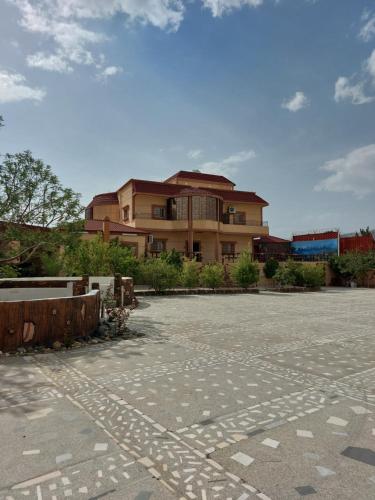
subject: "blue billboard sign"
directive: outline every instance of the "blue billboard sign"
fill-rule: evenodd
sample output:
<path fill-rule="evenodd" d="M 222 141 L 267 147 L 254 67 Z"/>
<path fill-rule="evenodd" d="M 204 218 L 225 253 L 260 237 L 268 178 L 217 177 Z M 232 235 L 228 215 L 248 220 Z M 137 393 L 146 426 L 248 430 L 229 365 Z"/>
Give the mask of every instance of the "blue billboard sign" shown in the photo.
<path fill-rule="evenodd" d="M 333 239 L 314 240 L 296 241 L 292 241 L 291 245 L 293 254 L 300 255 L 308 256 L 328 254 L 338 254 L 339 244 L 338 237 Z"/>

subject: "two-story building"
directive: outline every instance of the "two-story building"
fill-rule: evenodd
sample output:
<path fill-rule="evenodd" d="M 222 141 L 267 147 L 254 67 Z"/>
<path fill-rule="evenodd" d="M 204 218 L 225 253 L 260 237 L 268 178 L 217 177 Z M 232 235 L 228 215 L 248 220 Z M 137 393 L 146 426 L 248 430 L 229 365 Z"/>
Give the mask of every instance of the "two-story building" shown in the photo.
<path fill-rule="evenodd" d="M 87 228 L 101 226 L 101 222 L 107 217 L 121 236 L 121 242 L 137 249 L 137 255 L 145 254 L 156 256 L 162 251 L 174 249 L 189 257 L 194 257 L 203 262 L 233 260 L 244 250 L 253 251 L 253 238 L 257 236 L 268 235 L 268 225 L 263 219 L 263 209 L 269 204 L 254 192 L 236 190 L 233 182 L 223 176 L 194 172 L 180 171 L 163 182 L 130 179 L 115 192 L 100 194 L 94 197 L 86 209 Z M 92 222 L 88 221 L 97 221 L 96 225 Z"/>

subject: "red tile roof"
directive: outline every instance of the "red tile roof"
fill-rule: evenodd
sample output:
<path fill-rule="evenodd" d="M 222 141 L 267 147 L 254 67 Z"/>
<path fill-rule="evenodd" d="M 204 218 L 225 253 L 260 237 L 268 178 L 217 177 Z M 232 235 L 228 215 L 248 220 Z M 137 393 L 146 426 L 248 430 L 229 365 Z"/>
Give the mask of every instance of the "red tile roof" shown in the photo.
<path fill-rule="evenodd" d="M 118 204 L 118 201 L 117 192 L 111 192 L 107 193 L 104 193 L 96 195 L 87 207 L 88 208 L 92 207 L 93 206 Z"/>
<path fill-rule="evenodd" d="M 185 171 L 180 171 L 175 174 L 169 178 L 164 181 L 166 183 L 173 179 L 178 178 L 197 180 L 212 182 L 221 183 L 229 183 L 235 186 L 235 183 L 225 177 L 221 175 L 209 174 L 199 172 Z"/>
<path fill-rule="evenodd" d="M 110 233 L 115 234 L 131 233 L 134 234 L 148 234 L 146 231 L 129 226 L 123 224 L 109 221 L 109 225 Z M 88 232 L 96 232 L 103 231 L 103 220 L 86 220 L 85 223 L 84 230 Z"/>
<path fill-rule="evenodd" d="M 140 180 L 132 179 L 133 185 L 134 193 L 152 194 L 166 196 L 175 196 L 181 194 L 182 191 L 186 190 L 188 186 L 184 185 L 170 184 L 160 182 Z M 266 201 L 253 192 L 230 190 L 221 190 L 210 188 L 208 189 L 204 188 L 205 193 L 212 193 L 213 195 L 220 196 L 224 201 L 231 202 L 240 202 L 260 204 L 264 206 L 269 205 Z"/>

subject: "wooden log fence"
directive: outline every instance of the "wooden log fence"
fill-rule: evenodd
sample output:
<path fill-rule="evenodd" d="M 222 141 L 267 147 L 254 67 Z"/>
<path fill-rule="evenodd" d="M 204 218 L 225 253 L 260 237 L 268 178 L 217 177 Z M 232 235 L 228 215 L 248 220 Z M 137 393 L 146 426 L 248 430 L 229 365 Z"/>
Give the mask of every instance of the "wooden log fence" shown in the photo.
<path fill-rule="evenodd" d="M 56 341 L 66 343 L 78 337 L 82 337 L 92 334 L 98 326 L 100 314 L 100 292 L 96 290 L 87 294 L 70 297 L 32 300 L 20 301 L 6 301 L 0 302 L 0 350 L 4 352 L 14 352 L 20 347 L 40 345 L 50 346 Z"/>

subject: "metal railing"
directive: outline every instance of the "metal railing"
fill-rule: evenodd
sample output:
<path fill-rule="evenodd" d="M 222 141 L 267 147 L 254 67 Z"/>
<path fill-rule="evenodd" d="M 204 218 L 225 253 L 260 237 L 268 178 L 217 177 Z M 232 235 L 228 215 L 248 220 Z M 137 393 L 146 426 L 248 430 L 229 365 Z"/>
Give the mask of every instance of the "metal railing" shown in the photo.
<path fill-rule="evenodd" d="M 180 218 L 168 216 L 167 214 L 161 217 L 154 214 L 150 212 L 136 212 L 133 216 L 134 219 L 149 219 L 160 220 L 181 221 L 186 221 L 189 219 L 185 218 Z"/>
<path fill-rule="evenodd" d="M 288 259 L 299 262 L 321 262 L 328 261 L 333 254 L 309 255 L 286 254 L 280 253 L 262 253 L 254 252 L 254 259 L 258 261 L 263 263 L 272 258 L 280 262 L 286 261 Z"/>
<path fill-rule="evenodd" d="M 230 218 L 230 214 L 226 213 L 222 215 L 221 222 L 224 224 L 249 226 L 264 227 L 268 227 L 268 222 L 266 221 L 253 220 L 245 218 L 240 218 L 236 219 L 235 216 L 232 218 Z"/>
<path fill-rule="evenodd" d="M 266 221 L 253 220 L 244 218 L 245 219 L 230 219 L 228 214 L 221 214 L 220 220 L 223 224 L 228 225 L 237 225 L 257 227 L 268 227 L 268 222 Z M 163 217 L 156 216 L 150 212 L 136 212 L 133 217 L 136 219 L 151 219 L 158 220 L 181 221 L 187 221 L 187 218 L 179 218 L 168 216 L 166 213 Z M 193 220 L 201 220 L 214 221 L 217 219 L 210 217 L 200 218 L 194 217 Z"/>
<path fill-rule="evenodd" d="M 223 264 L 233 262 L 231 263 L 236 262 L 240 255 L 240 253 L 231 253 L 227 254 L 222 254 L 222 262 Z"/>

